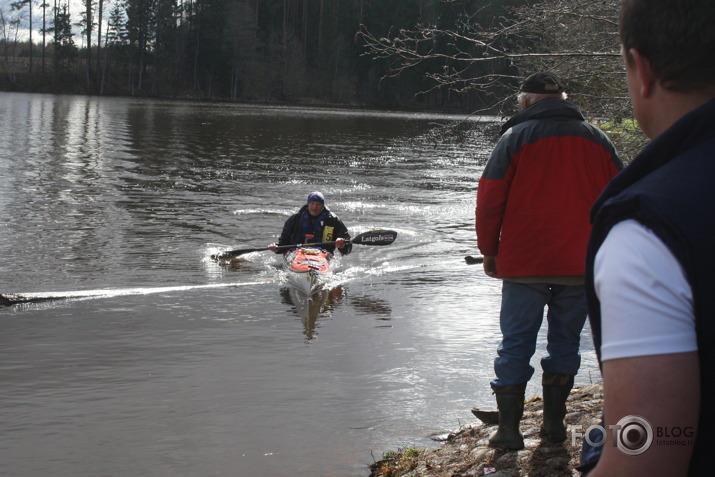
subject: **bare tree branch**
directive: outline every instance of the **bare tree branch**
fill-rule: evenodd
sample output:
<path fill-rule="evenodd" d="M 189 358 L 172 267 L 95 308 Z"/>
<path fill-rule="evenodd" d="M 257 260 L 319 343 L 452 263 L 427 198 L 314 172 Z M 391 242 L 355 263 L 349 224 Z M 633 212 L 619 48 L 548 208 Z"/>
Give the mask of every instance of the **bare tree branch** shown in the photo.
<path fill-rule="evenodd" d="M 368 56 L 388 63 L 384 78 L 396 78 L 410 71 L 420 71 L 427 85 L 418 95 L 442 91 L 468 98 L 479 107 L 477 112 L 507 115 L 515 111 L 514 95 L 521 79 L 535 71 L 546 70 L 554 72 L 565 80 L 570 98 L 595 122 L 610 121 L 614 128 L 624 120 L 632 117 L 617 31 L 619 0 L 530 0 L 526 6 L 512 9 L 504 16 L 486 26 L 478 11 L 463 17 L 459 24 L 444 28 L 417 26 L 379 37 L 361 25 L 360 33 Z M 631 120 L 626 133 L 630 136 L 635 132 Z M 643 139 L 636 138 L 637 148 Z"/>

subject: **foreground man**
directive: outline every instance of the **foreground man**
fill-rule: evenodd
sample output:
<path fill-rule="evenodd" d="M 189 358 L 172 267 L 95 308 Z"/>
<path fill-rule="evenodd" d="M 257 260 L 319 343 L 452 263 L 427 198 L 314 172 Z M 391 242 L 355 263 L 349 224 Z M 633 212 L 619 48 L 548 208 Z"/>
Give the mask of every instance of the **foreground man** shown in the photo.
<path fill-rule="evenodd" d="M 520 450 L 524 445 L 519 425 L 523 412 L 525 389 L 535 370 L 530 364 L 543 318 L 544 308 L 548 307 L 548 355 L 542 359 L 544 411 L 543 431 L 548 439 L 560 443 L 567 437 L 563 419 L 566 412 L 565 403 L 580 365 L 580 335 L 586 319 L 586 303 L 583 282 L 586 247 L 590 230 L 588 211 L 604 187 L 622 167 L 612 144 L 603 132 L 586 122 L 578 109 L 566 99 L 565 87 L 555 75 L 541 72 L 528 76 L 521 86 L 518 98 L 521 111 L 507 122 L 478 184 L 476 212 L 477 245 L 484 256 L 484 271 L 489 276 L 503 279 L 500 321 L 502 339 L 494 365 L 496 377 L 491 383 L 499 410 L 499 428 L 490 438 L 490 445 Z"/>
<path fill-rule="evenodd" d="M 711 0 L 625 0 L 621 5 L 620 35 L 634 114 L 642 130 L 652 141 L 605 191 L 593 209 L 594 227 L 589 247 L 587 284 L 590 317 L 596 348 L 603 372 L 606 444 L 595 448 L 584 447 L 582 471 L 591 470 L 601 450 L 604 454 L 590 476 L 711 476 L 715 467 L 715 408 L 710 404 L 715 386 L 715 219 L 715 28 L 715 3 Z"/>

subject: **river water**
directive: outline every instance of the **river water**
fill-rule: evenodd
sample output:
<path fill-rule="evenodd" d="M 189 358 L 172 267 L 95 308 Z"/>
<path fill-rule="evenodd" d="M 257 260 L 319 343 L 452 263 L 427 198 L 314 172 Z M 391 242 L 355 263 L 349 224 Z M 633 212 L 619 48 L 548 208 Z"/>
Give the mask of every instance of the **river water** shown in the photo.
<path fill-rule="evenodd" d="M 475 185 L 496 137 L 494 119 L 445 115 L 0 93 L 0 293 L 52 299 L 0 307 L 0 476 L 181 476 L 226 477 L 367 476 L 369 464 L 390 449 L 439 445 L 434 437 L 474 422 L 471 407 L 495 407 L 489 386 L 497 343 L 500 282 L 484 276 L 479 265 L 466 265 L 464 255 L 477 255 L 473 229 Z M 354 245 L 353 254 L 338 259 L 330 293 L 310 308 L 286 292 L 277 254 L 257 251 L 227 265 L 209 259 L 221 249 L 263 247 L 276 239 L 285 219 L 302 205 L 311 190 L 322 190 L 328 206 L 341 217 L 353 234 L 375 229 L 396 230 L 399 236 L 391 246 Z M 584 331 L 581 384 L 599 379 L 589 332 Z M 527 392 L 540 395 L 538 358 L 544 353 L 542 344 L 533 361 L 537 370 Z"/>

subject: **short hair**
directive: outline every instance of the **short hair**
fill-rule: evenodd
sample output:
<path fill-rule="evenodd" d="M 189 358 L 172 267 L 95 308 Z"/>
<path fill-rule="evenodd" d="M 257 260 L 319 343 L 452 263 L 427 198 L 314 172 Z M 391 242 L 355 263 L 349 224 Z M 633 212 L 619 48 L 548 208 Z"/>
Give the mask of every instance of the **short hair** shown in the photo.
<path fill-rule="evenodd" d="M 653 67 L 655 76 L 666 89 L 683 92 L 715 86 L 715 0 L 623 0 L 621 4 L 619 28 L 620 39 L 627 61 L 632 64 L 632 58 L 628 51 L 633 48 L 650 61 Z"/>

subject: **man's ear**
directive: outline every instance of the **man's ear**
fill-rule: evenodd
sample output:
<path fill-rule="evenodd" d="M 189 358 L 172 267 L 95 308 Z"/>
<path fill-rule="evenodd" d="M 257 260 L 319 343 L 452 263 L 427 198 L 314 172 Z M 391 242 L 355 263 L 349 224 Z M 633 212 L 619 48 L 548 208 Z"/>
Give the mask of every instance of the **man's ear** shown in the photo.
<path fill-rule="evenodd" d="M 656 79 L 651 62 L 638 51 L 634 48 L 630 48 L 628 52 L 632 60 L 634 70 L 639 82 L 639 86 L 638 91 L 641 96 L 645 98 L 649 97 L 652 93 L 655 85 Z"/>

